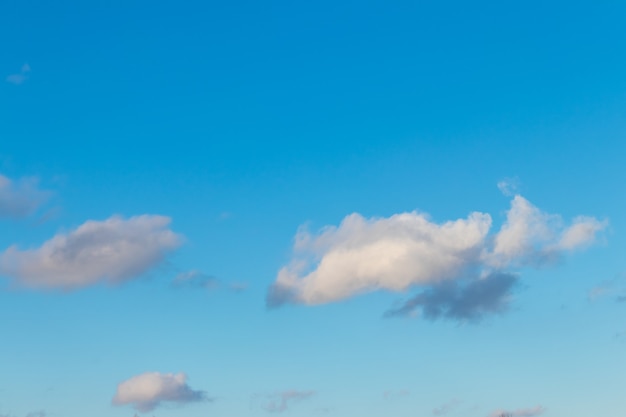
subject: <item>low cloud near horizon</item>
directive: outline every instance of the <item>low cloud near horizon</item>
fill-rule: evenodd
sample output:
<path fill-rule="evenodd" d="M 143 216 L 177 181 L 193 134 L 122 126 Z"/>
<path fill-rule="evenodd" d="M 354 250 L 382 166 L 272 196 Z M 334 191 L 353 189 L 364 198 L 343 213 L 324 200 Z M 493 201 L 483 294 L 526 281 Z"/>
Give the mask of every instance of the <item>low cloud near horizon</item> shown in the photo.
<path fill-rule="evenodd" d="M 187 376 L 183 373 L 174 374 L 170 373 L 148 372 L 133 377 L 119 384 L 115 395 L 112 401 L 113 404 L 118 406 L 127 405 L 131 406 L 140 412 L 147 412 L 152 411 L 164 403 L 172 403 L 180 405 L 197 402 L 211 401 L 206 392 L 192 389 L 187 383 Z"/>
<path fill-rule="evenodd" d="M 565 254 L 592 244 L 608 223 L 592 217 L 580 216 L 567 225 L 559 215 L 545 213 L 520 195 L 514 195 L 505 221 L 497 232 L 491 234 L 492 218 L 488 213 L 473 212 L 467 218 L 438 223 L 431 221 L 427 215 L 416 211 L 397 214 L 384 218 L 365 218 L 357 213 L 346 216 L 339 226 L 325 226 L 317 235 L 301 228 L 296 235 L 292 260 L 280 270 L 274 283 L 267 292 L 267 307 L 276 307 L 287 303 L 313 305 L 335 302 L 373 291 L 405 292 L 414 288 L 421 288 L 425 291 L 413 297 L 402 306 L 388 312 L 387 316 L 423 314 L 427 318 L 478 319 L 486 314 L 504 312 L 509 304 L 511 291 L 518 282 L 518 275 L 512 271 L 517 268 L 543 266 L 553 264 Z"/>
<path fill-rule="evenodd" d="M 15 286 L 30 289 L 59 289 L 70 290 L 102 283 L 111 285 L 121 283 L 140 276 L 164 261 L 167 256 L 182 244 L 182 237 L 169 229 L 171 218 L 157 215 L 142 215 L 126 219 L 115 215 L 103 221 L 90 220 L 67 234 L 59 233 L 38 248 L 22 250 L 16 246 L 11 246 L 0 254 L 0 274 L 11 278 Z"/>

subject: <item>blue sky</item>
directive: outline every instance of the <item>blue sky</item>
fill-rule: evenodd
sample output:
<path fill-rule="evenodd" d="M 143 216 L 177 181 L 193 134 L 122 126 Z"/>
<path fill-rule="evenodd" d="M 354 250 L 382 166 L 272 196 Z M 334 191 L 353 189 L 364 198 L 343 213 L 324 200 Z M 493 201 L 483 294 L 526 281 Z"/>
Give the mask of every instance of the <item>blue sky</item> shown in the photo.
<path fill-rule="evenodd" d="M 626 406 L 621 390 L 625 383 L 626 211 L 624 158 L 626 154 L 625 4 L 621 2 L 473 2 L 243 2 L 58 1 L 49 3 L 11 0 L 0 5 L 0 369 L 0 417 L 219 416 L 490 416 L 502 410 L 517 416 L 621 417 Z"/>

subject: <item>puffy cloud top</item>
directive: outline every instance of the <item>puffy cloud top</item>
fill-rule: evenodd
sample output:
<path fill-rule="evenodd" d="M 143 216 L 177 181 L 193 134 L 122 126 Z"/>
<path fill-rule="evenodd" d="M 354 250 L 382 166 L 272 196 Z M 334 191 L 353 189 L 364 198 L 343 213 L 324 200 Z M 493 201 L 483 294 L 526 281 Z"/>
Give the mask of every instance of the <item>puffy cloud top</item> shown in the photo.
<path fill-rule="evenodd" d="M 205 392 L 194 390 L 187 384 L 187 376 L 183 373 L 166 373 L 150 372 L 135 376 L 119 384 L 115 395 L 112 401 L 114 405 L 131 405 L 137 410 L 141 412 L 147 412 L 153 410 L 165 402 L 170 402 L 180 404 L 209 400 Z"/>
<path fill-rule="evenodd" d="M 31 288 L 57 288 L 70 289 L 82 287 L 102 282 L 113 284 L 119 283 L 141 275 L 164 260 L 167 254 L 181 245 L 182 238 L 169 229 L 170 218 L 156 215 L 143 215 L 126 219 L 116 216 L 103 221 L 87 221 L 76 229 L 67 234 L 58 234 L 37 249 L 21 250 L 14 246 L 9 248 L 0 255 L 0 273 L 12 277 L 18 285 Z"/>

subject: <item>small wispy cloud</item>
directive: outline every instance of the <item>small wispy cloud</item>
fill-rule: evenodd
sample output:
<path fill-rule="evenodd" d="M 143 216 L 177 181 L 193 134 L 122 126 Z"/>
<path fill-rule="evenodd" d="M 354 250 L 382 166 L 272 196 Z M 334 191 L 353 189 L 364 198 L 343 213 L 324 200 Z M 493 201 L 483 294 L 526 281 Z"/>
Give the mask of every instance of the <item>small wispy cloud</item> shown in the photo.
<path fill-rule="evenodd" d="M 249 284 L 244 282 L 231 282 L 229 285 L 229 289 L 235 293 L 239 293 L 247 291 L 249 287 Z"/>
<path fill-rule="evenodd" d="M 33 411 L 26 414 L 25 417 L 45 417 L 48 415 L 47 414 L 44 410 L 41 410 L 37 411 Z M 15 417 L 10 414 L 0 414 L 0 417 Z"/>
<path fill-rule="evenodd" d="M 199 270 L 189 270 L 191 271 L 181 272 L 176 275 L 171 284 L 173 288 L 182 289 L 190 289 L 214 291 L 221 290 L 225 290 L 237 293 L 245 292 L 248 288 L 248 284 L 244 282 L 225 282 L 211 275 L 205 273 Z"/>
<path fill-rule="evenodd" d="M 519 178 L 516 177 L 512 178 L 505 178 L 497 183 L 498 189 L 506 196 L 512 196 L 518 193 L 520 187 L 520 183 Z"/>
<path fill-rule="evenodd" d="M 610 280 L 604 281 L 589 290 L 587 296 L 588 300 L 592 302 L 609 297 L 618 302 L 626 302 L 626 281 L 623 276 Z"/>
<path fill-rule="evenodd" d="M 285 411 L 294 404 L 300 402 L 313 396 L 317 392 L 313 391 L 307 391 L 290 390 L 276 393 L 267 396 L 265 402 L 262 406 L 263 409 L 269 412 L 276 413 L 281 413 Z"/>
<path fill-rule="evenodd" d="M 542 414 L 546 411 L 546 408 L 540 405 L 531 408 L 527 408 L 512 410 L 507 410 L 501 409 L 493 411 L 490 415 L 490 417 L 533 417 L 538 416 Z"/>
<path fill-rule="evenodd" d="M 410 395 L 410 391 L 402 389 L 403 390 L 388 390 L 383 392 L 383 398 L 386 400 L 392 400 L 394 399 L 406 397 Z"/>
<path fill-rule="evenodd" d="M 21 66 L 20 72 L 8 75 L 6 78 L 6 82 L 16 85 L 20 85 L 24 83 L 29 77 L 30 71 L 31 73 L 31 68 L 27 62 Z"/>
<path fill-rule="evenodd" d="M 462 402 L 456 399 L 452 399 L 446 403 L 434 409 L 433 408 L 432 414 L 435 416 L 443 416 L 455 410 L 461 403 Z"/>
<path fill-rule="evenodd" d="M 34 177 L 26 177 L 15 180 L 0 174 L 0 218 L 23 218 L 33 213 L 49 199 L 52 194 L 50 191 L 42 190 L 39 186 L 39 180 Z"/>
<path fill-rule="evenodd" d="M 214 277 L 197 270 L 194 270 L 177 274 L 172 283 L 175 288 L 187 288 L 200 289 L 215 290 L 219 285 L 219 281 Z"/>
<path fill-rule="evenodd" d="M 621 331 L 616 333 L 615 332 L 614 338 L 616 341 L 621 342 L 626 342 L 626 331 Z"/>

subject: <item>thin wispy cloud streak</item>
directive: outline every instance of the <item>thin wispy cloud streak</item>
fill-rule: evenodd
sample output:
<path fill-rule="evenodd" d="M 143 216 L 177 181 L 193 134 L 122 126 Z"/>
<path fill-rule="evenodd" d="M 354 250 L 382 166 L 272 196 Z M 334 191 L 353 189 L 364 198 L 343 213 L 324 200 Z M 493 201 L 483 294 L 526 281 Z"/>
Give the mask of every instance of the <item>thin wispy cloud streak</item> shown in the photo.
<path fill-rule="evenodd" d="M 514 195 L 504 223 L 497 232 L 491 234 L 492 218 L 488 213 L 472 212 L 467 218 L 438 223 L 432 222 L 426 214 L 416 212 L 402 213 L 385 218 L 365 218 L 357 213 L 347 216 L 339 226 L 327 226 L 315 235 L 302 227 L 296 236 L 292 261 L 280 270 L 274 284 L 269 288 L 266 299 L 268 307 L 276 307 L 288 303 L 314 305 L 335 302 L 361 294 L 379 290 L 402 292 L 421 287 L 426 290 L 387 316 L 399 316 L 419 308 L 429 318 L 476 319 L 490 313 L 500 313 L 506 309 L 510 292 L 518 281 L 514 269 L 529 267 L 542 267 L 553 264 L 566 254 L 586 247 L 596 241 L 598 233 L 607 227 L 607 222 L 592 217 L 578 216 L 568 224 L 558 215 L 545 213 L 520 195 Z"/>
<path fill-rule="evenodd" d="M 281 413 L 287 411 L 288 408 L 294 404 L 309 398 L 315 395 L 315 391 L 306 391 L 288 390 L 268 396 L 267 402 L 261 406 L 264 410 L 273 413 Z"/>
<path fill-rule="evenodd" d="M 213 290 L 218 288 L 220 284 L 218 279 L 213 276 L 209 275 L 197 270 L 191 270 L 193 271 L 182 272 L 176 275 L 172 283 L 172 287 L 181 289 L 185 288 L 192 289 L 200 289 Z"/>
<path fill-rule="evenodd" d="M 456 409 L 461 403 L 462 402 L 456 399 L 453 399 L 442 405 L 434 409 L 433 409 L 432 413 L 433 415 L 438 417 L 446 415 L 450 413 Z"/>
<path fill-rule="evenodd" d="M 503 416 L 512 417 L 533 417 L 538 416 L 542 414 L 546 411 L 546 408 L 540 405 L 531 408 L 527 408 L 512 410 L 507 410 L 501 409 L 493 411 L 490 415 L 490 417 L 499 417 Z"/>

